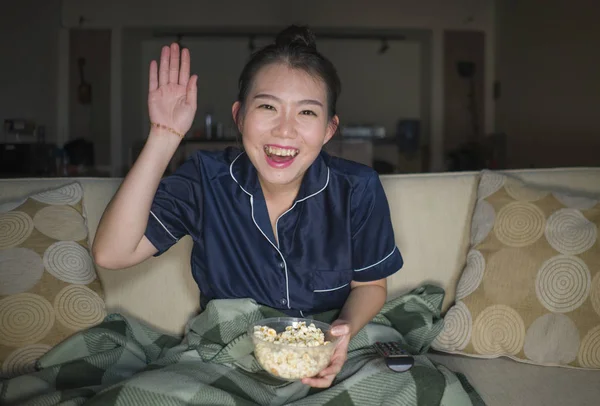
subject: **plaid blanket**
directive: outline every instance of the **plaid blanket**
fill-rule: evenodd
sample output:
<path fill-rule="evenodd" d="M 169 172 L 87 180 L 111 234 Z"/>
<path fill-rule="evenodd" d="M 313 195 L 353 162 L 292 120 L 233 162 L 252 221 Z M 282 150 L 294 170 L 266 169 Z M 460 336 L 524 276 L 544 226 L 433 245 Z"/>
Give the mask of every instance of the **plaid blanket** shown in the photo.
<path fill-rule="evenodd" d="M 484 405 L 483 401 L 462 375 L 453 373 L 441 365 L 435 365 L 425 356 L 430 344 L 443 327 L 440 312 L 444 292 L 435 286 L 423 286 L 386 304 L 380 313 L 350 341 L 347 361 L 331 387 L 326 389 L 311 388 L 299 382 L 289 382 L 275 379 L 263 371 L 253 356 L 251 343 L 246 333 L 246 326 L 263 318 L 281 316 L 277 310 L 258 305 L 252 300 L 215 300 L 208 305 L 207 309 L 189 322 L 183 339 L 160 333 L 135 319 L 117 314 L 110 315 L 99 325 L 74 335 L 51 350 L 39 361 L 35 372 L 0 382 L 0 404 L 5 405 L 232 405 L 383 405 L 442 405 L 449 406 Z M 372 346 L 375 341 L 402 341 L 405 349 L 415 355 L 415 366 L 407 372 L 397 373 L 389 370 Z M 331 322 L 337 317 L 336 311 L 313 316 L 316 320 Z"/>

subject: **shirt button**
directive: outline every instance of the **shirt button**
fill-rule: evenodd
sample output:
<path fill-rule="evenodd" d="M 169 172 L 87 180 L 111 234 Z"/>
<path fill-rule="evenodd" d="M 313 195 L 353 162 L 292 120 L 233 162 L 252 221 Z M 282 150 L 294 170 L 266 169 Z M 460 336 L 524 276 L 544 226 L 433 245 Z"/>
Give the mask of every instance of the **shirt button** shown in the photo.
<path fill-rule="evenodd" d="M 286 305 L 287 304 L 287 300 L 284 298 L 283 297 L 280 301 L 280 302 L 282 305 Z"/>
<path fill-rule="evenodd" d="M 284 262 L 280 262 L 279 265 L 280 268 L 283 269 L 285 268 L 285 266 Z"/>

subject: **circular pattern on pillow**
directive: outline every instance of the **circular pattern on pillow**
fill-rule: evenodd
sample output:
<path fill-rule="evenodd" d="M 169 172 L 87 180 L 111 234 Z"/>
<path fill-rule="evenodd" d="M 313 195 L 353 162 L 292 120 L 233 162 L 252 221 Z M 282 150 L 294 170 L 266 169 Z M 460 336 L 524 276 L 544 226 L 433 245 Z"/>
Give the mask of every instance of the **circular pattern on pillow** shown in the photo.
<path fill-rule="evenodd" d="M 444 318 L 444 327 L 442 331 L 436 338 L 432 344 L 434 348 L 452 351 L 464 349 L 468 344 L 471 338 L 471 334 L 473 325 L 471 314 L 468 308 L 464 303 L 459 301 L 453 307 L 449 309 Z"/>
<path fill-rule="evenodd" d="M 502 305 L 493 305 L 484 309 L 476 319 L 473 327 L 472 342 L 475 351 L 480 354 L 485 355 L 492 355 L 496 356 L 504 354 L 515 355 L 523 348 L 525 336 L 525 328 L 523 320 L 517 311 L 508 306 Z"/>
<path fill-rule="evenodd" d="M 80 241 L 87 237 L 87 229 L 84 218 L 73 208 L 69 206 L 48 206 L 38 211 L 35 215 L 33 221 L 36 229 L 45 235 L 56 240 L 61 240 Z"/>
<path fill-rule="evenodd" d="M 34 287 L 41 278 L 44 271 L 44 267 L 42 259 L 34 250 L 27 248 L 10 248 L 12 249 L 0 250 L 0 295 L 11 295 L 27 291 Z"/>
<path fill-rule="evenodd" d="M 478 199 L 484 199 L 490 196 L 499 190 L 504 184 L 505 180 L 505 176 L 494 172 L 485 172 L 482 176 L 478 188 L 477 195 Z"/>
<path fill-rule="evenodd" d="M 573 209 L 560 209 L 552 214 L 548 219 L 545 232 L 546 238 L 549 244 L 557 251 L 566 255 L 575 255 L 580 254 L 588 250 L 595 244 L 597 237 L 597 229 L 596 225 L 583 216 L 579 210 Z"/>
<path fill-rule="evenodd" d="M 456 305 L 451 307 L 447 314 L 449 323 L 432 347 L 442 351 L 488 358 L 503 356 L 534 364 L 600 369 L 600 207 L 600 197 L 583 191 L 577 192 L 533 184 L 520 178 L 499 172 L 484 170 L 480 175 L 470 227 L 471 235 L 465 264 L 456 286 Z M 472 325 L 467 325 L 466 314 L 473 319 Z M 466 345 L 463 340 L 468 333 L 470 340 Z M 549 183 L 554 178 L 550 173 Z"/>
<path fill-rule="evenodd" d="M 73 183 L 57 189 L 36 194 L 31 196 L 31 198 L 37 201 L 52 205 L 72 205 L 78 203 L 83 197 L 83 191 L 82 186 L 78 183 Z"/>
<path fill-rule="evenodd" d="M 593 308 L 600 318 L 600 272 L 597 272 L 595 276 L 592 281 L 590 293 L 590 298 Z"/>
<path fill-rule="evenodd" d="M 576 360 L 580 343 L 580 338 L 578 329 L 574 322 L 566 315 L 549 313 L 537 318 L 529 327 L 525 338 L 524 349 L 525 356 L 529 359 L 538 363 L 545 364 L 554 364 L 563 365 L 568 364 Z"/>
<path fill-rule="evenodd" d="M 578 356 L 578 361 L 582 367 L 589 368 L 600 368 L 600 324 L 589 331 L 584 337 L 581 344 Z"/>
<path fill-rule="evenodd" d="M 524 247 L 532 244 L 538 240 L 544 233 L 545 221 L 544 213 L 536 206 L 530 203 L 512 202 L 503 207 L 499 212 L 494 227 L 494 231 L 497 238 L 506 245 L 512 247 Z"/>
<path fill-rule="evenodd" d="M 467 256 L 466 264 L 456 289 L 456 300 L 462 299 L 474 292 L 479 286 L 483 278 L 486 265 L 485 260 L 480 251 L 476 250 L 470 250 Z"/>
<path fill-rule="evenodd" d="M 92 326 L 102 321 L 106 315 L 103 301 L 97 294 L 87 287 L 79 285 L 71 285 L 62 289 L 57 295 L 54 301 L 54 306 L 58 321 L 67 328 L 74 330 L 78 330 Z"/>
<path fill-rule="evenodd" d="M 512 178 L 507 178 L 504 185 L 507 193 L 514 199 L 519 201 L 528 202 L 536 201 L 541 199 L 549 194 L 549 191 L 541 189 L 534 188 L 520 180 Z"/>
<path fill-rule="evenodd" d="M 490 203 L 484 200 L 481 200 L 477 202 L 473 215 L 473 219 L 471 229 L 471 242 L 472 246 L 476 246 L 484 240 L 492 229 L 493 229 L 496 215 L 494 208 Z"/>
<path fill-rule="evenodd" d="M 27 240 L 33 229 L 33 221 L 30 216 L 23 212 L 17 211 L 13 211 L 4 214 L 0 214 L 0 250 L 17 246 Z"/>
<path fill-rule="evenodd" d="M 586 197 L 580 196 L 574 196 L 563 193 L 554 192 L 553 195 L 557 200 L 565 206 L 569 208 L 582 210 L 586 210 L 591 208 L 598 204 L 598 200 Z"/>
<path fill-rule="evenodd" d="M 577 257 L 573 256 L 558 255 L 551 258 L 544 262 L 538 271 L 535 284 L 537 298 L 543 306 L 551 312 L 564 313 L 572 311 L 576 309 L 583 304 L 588 297 L 591 285 L 591 278 L 589 270 L 584 261 Z"/>
<path fill-rule="evenodd" d="M 96 275 L 92 258 L 88 251 L 80 245 L 71 241 L 60 241 L 53 244 L 45 251 L 43 260 L 46 268 L 52 275 L 61 280 L 68 283 L 81 284 L 88 284 L 96 279 Z"/>
<path fill-rule="evenodd" d="M 15 347 L 38 342 L 45 337 L 54 325 L 55 316 L 52 304 L 41 296 L 29 293 L 20 293 L 22 294 L 13 295 L 0 300 L 0 344 Z"/>
<path fill-rule="evenodd" d="M 51 349 L 51 346 L 43 344 L 32 344 L 19 348 L 8 355 L 2 365 L 3 376 L 12 377 L 30 373 L 35 371 L 35 364 L 38 359 Z"/>

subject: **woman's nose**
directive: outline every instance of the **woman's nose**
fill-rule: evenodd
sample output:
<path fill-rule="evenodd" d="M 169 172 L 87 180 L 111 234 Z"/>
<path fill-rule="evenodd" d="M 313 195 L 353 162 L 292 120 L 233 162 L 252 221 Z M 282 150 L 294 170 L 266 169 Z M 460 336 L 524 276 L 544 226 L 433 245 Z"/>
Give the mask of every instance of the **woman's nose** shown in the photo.
<path fill-rule="evenodd" d="M 291 138 L 296 136 L 295 122 L 294 118 L 287 115 L 282 115 L 279 120 L 278 124 L 275 129 L 275 135 L 281 137 L 287 138 Z"/>

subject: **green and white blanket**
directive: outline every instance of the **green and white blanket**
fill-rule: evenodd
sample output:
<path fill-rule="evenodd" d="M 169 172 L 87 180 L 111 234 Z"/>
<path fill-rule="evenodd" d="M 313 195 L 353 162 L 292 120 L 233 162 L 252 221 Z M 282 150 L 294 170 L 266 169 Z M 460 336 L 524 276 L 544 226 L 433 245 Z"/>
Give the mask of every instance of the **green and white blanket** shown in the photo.
<path fill-rule="evenodd" d="M 440 313 L 444 292 L 435 286 L 425 286 L 389 302 L 375 318 L 350 341 L 347 363 L 329 389 L 315 389 L 298 382 L 281 381 L 266 375 L 253 357 L 251 344 L 246 332 L 248 324 L 264 318 L 282 316 L 277 310 L 258 305 L 252 300 L 217 300 L 210 303 L 205 311 L 190 321 L 183 339 L 159 333 L 132 318 L 112 314 L 98 326 L 76 334 L 47 353 L 38 363 L 39 371 L 0 382 L 0 404 L 5 405 L 236 405 L 396 405 L 440 405 L 451 406 L 484 405 L 483 401 L 464 377 L 430 361 L 425 355 L 431 342 L 442 329 Z M 406 349 L 415 355 L 416 365 L 406 373 L 396 373 L 388 369 L 372 347 L 375 341 L 402 341 Z M 313 317 L 329 323 L 337 317 L 334 311 Z"/>

